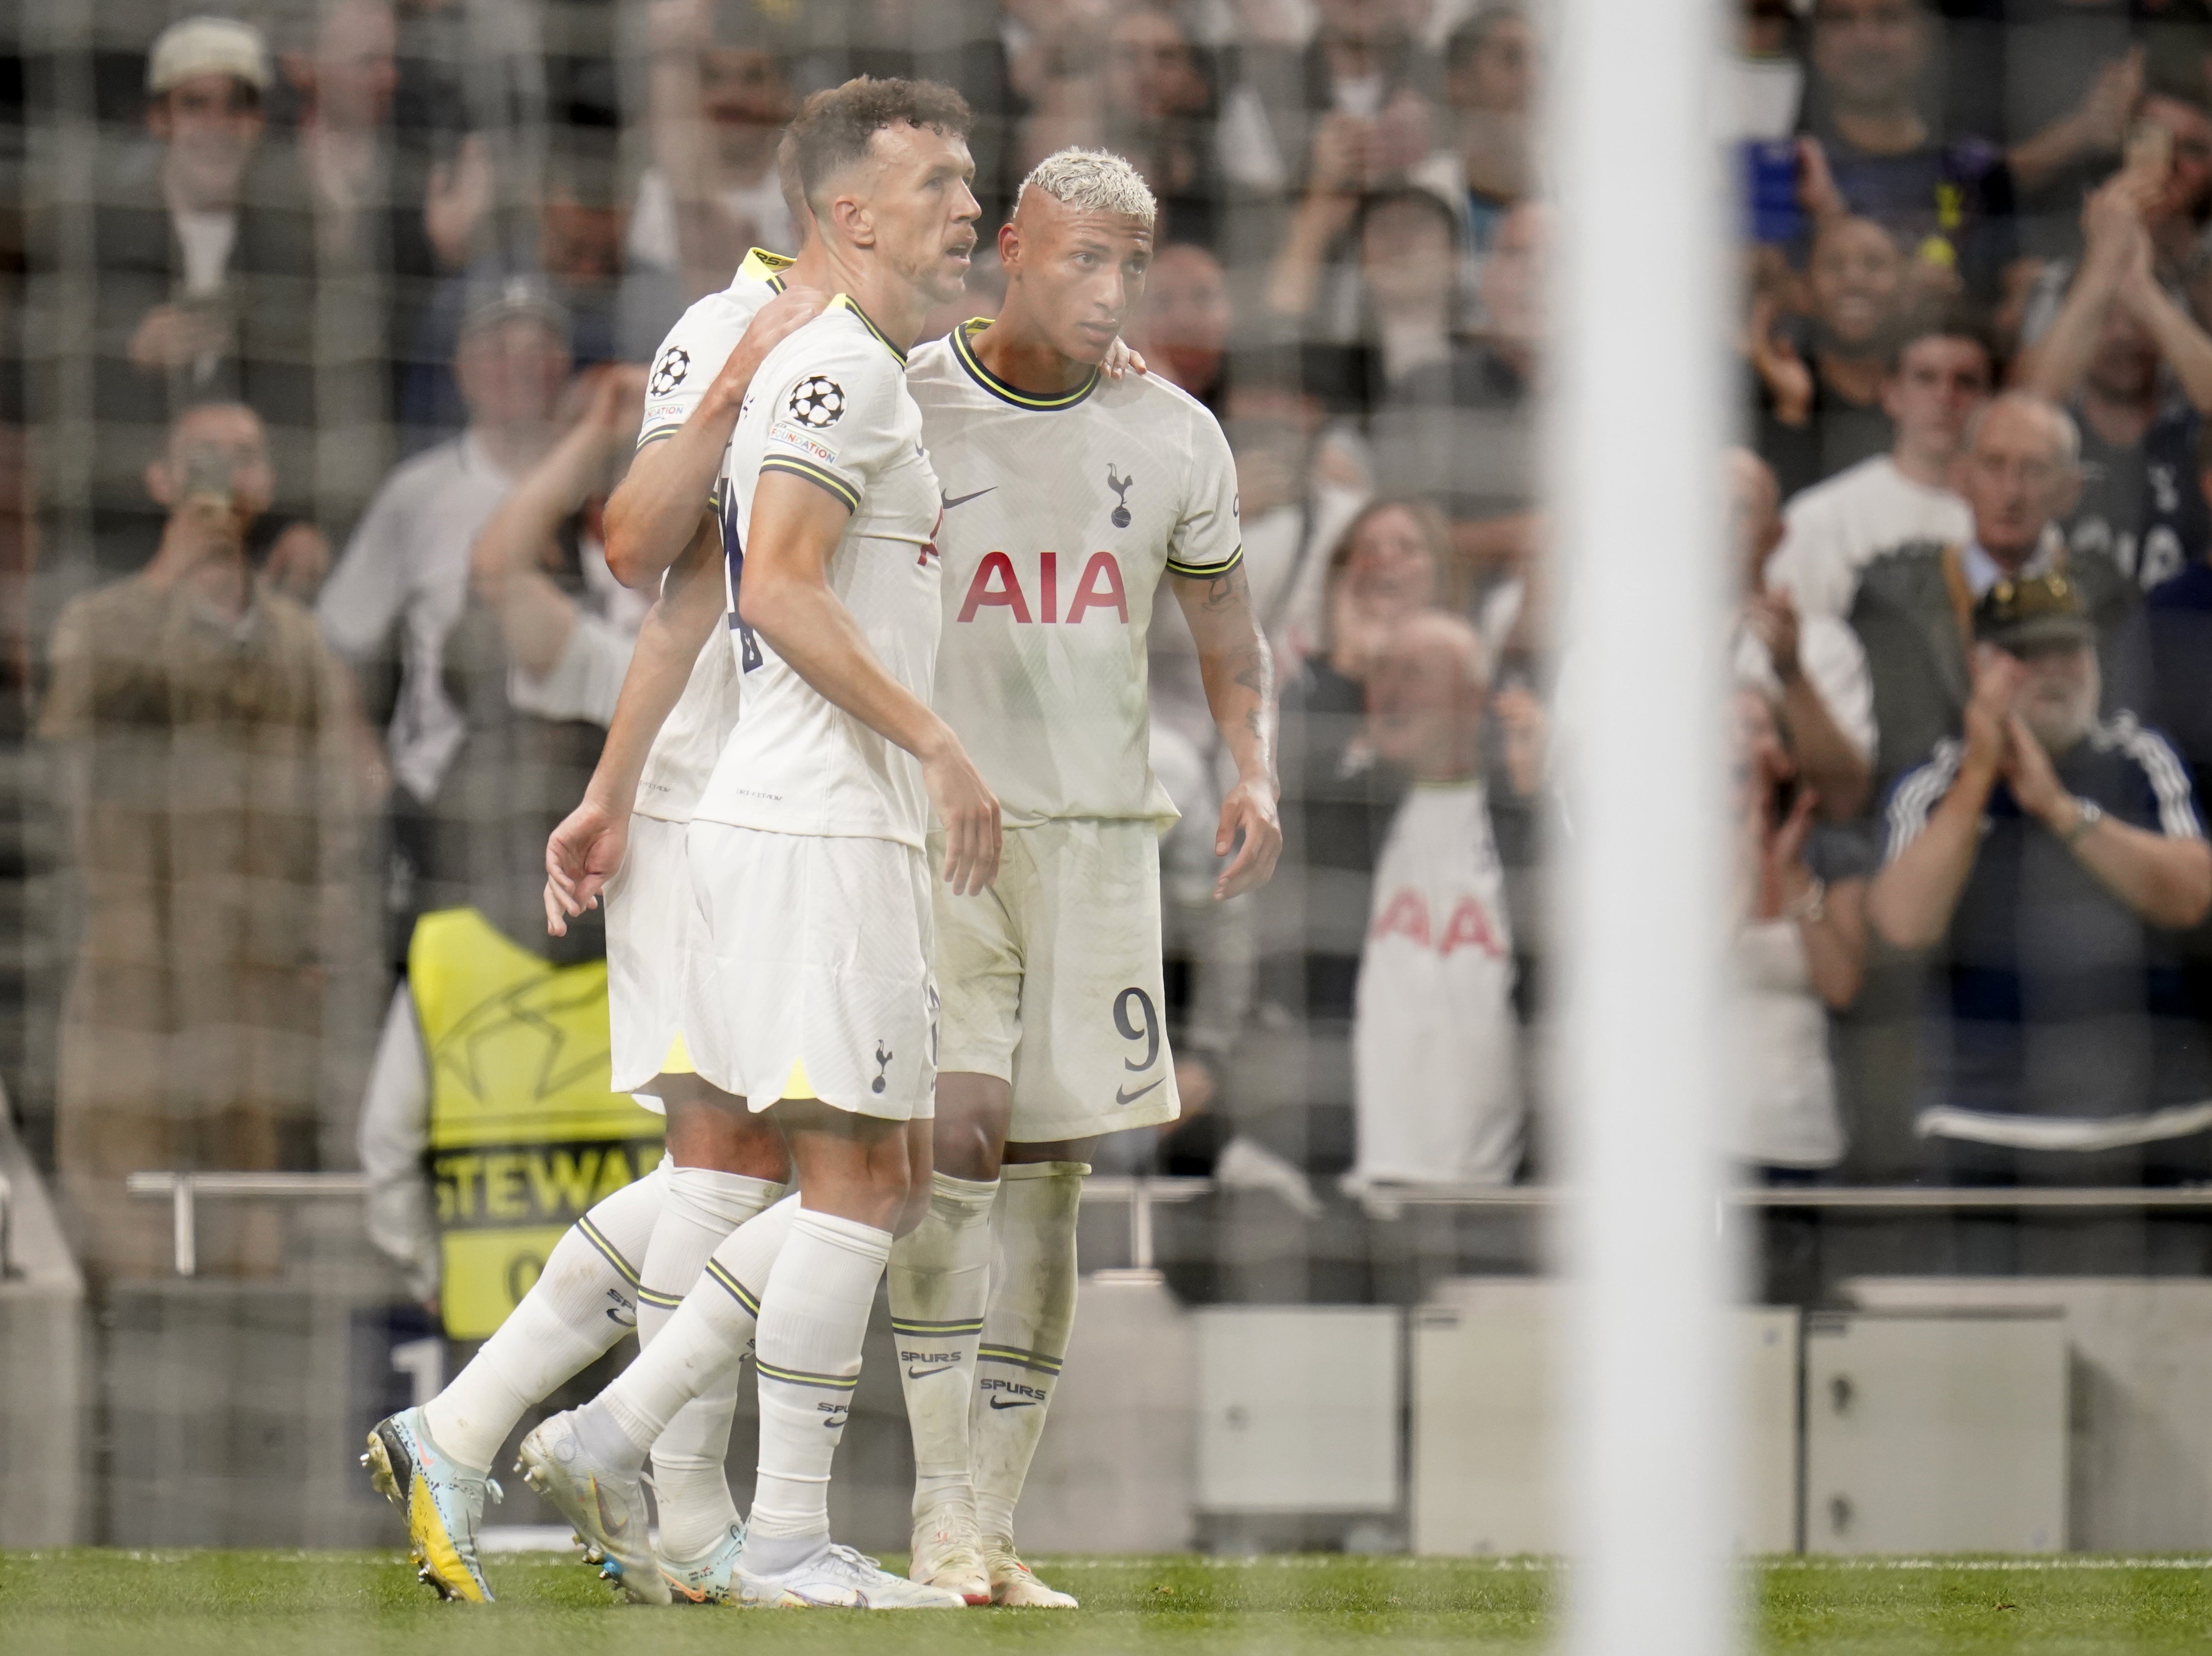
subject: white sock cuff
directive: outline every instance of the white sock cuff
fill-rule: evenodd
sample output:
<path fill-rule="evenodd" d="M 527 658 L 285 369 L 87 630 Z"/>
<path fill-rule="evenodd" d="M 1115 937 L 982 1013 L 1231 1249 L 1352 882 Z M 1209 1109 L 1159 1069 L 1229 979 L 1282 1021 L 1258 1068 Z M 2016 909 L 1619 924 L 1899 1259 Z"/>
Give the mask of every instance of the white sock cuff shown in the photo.
<path fill-rule="evenodd" d="M 828 1245 L 839 1247 L 863 1259 L 872 1261 L 879 1270 L 889 1259 L 894 1239 L 892 1232 L 829 1214 L 801 1207 L 793 1222 L 793 1235 L 808 1234 Z"/>
<path fill-rule="evenodd" d="M 740 1174 L 675 1165 L 668 1170 L 665 1201 L 668 1208 L 707 1230 L 731 1230 L 782 1198 L 786 1186 Z"/>
<path fill-rule="evenodd" d="M 977 1223 L 986 1222 L 999 1194 L 999 1180 L 967 1180 L 940 1172 L 932 1173 L 931 1205 L 946 1222 L 956 1224 Z"/>

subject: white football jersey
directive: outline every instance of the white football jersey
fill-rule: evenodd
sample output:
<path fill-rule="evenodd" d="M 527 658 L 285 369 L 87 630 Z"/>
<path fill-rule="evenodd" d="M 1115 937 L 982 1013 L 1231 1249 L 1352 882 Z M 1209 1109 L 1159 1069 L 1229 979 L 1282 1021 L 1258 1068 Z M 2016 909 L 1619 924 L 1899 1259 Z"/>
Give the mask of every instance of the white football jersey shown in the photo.
<path fill-rule="evenodd" d="M 1038 397 L 1003 383 L 977 359 L 970 341 L 989 324 L 974 320 L 916 351 L 907 380 L 922 412 L 924 436 L 945 493 L 937 542 L 944 560 L 944 627 L 934 701 L 1000 798 L 1009 826 L 1064 818 L 1175 820 L 1176 810 L 1151 769 L 1147 631 L 1164 572 L 1204 579 L 1233 570 L 1242 556 L 1234 459 L 1215 418 L 1193 397 L 1154 376 L 1098 376 L 1060 397 Z"/>
<path fill-rule="evenodd" d="M 852 513 L 827 568 L 828 579 L 884 670 L 919 698 L 929 701 L 940 628 L 940 571 L 933 533 L 940 513 L 937 478 L 921 442 L 921 416 L 907 387 L 904 357 L 847 297 L 840 296 L 826 312 L 783 340 L 764 361 L 744 402 L 725 464 L 723 527 L 733 613 L 758 480 L 768 472 L 792 475 L 830 493 Z M 731 631 L 744 708 L 695 813 L 701 819 L 782 833 L 885 838 L 922 847 L 930 814 L 919 761 L 820 695 L 750 628 Z"/>
<path fill-rule="evenodd" d="M 656 354 L 648 379 L 639 446 L 671 434 L 695 412 L 757 312 L 784 287 L 781 273 L 793 261 L 757 248 L 750 251 L 728 288 L 698 300 L 679 318 Z M 727 646 L 719 639 L 710 639 L 694 664 L 683 693 L 657 736 L 641 774 L 634 810 L 640 815 L 681 823 L 690 819 L 738 713 L 737 676 Z"/>

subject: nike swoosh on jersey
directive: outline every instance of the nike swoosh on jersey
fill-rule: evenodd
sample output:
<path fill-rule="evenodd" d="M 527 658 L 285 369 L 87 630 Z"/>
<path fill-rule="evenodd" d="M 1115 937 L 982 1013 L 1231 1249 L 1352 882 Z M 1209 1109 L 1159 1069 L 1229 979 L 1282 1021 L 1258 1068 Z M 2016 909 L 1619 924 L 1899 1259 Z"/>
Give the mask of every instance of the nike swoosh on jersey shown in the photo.
<path fill-rule="evenodd" d="M 989 1399 L 989 1407 L 994 1410 L 1036 1406 L 1034 1399 L 1007 1401 L 995 1395 Z"/>
<path fill-rule="evenodd" d="M 990 486 L 982 489 L 958 496 L 940 495 L 942 508 L 947 511 L 994 491 L 996 486 Z"/>
<path fill-rule="evenodd" d="M 1164 1077 L 1133 1092 L 1125 1089 L 1117 1090 L 1116 1105 L 1128 1105 L 1164 1084 L 1165 1077 Z"/>

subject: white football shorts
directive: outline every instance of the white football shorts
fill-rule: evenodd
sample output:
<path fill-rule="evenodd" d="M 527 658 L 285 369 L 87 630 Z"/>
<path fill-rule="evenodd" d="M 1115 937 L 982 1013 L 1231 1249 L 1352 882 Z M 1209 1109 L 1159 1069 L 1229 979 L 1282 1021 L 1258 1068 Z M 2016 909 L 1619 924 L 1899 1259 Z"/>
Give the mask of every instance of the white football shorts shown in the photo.
<path fill-rule="evenodd" d="M 664 1113 L 659 1101 L 638 1091 L 662 1073 L 690 1073 L 693 1069 L 681 1022 L 688 959 L 698 937 L 697 908 L 688 871 L 684 824 L 633 814 L 625 859 L 605 893 L 612 1091 L 632 1093 L 645 1108 Z"/>
<path fill-rule="evenodd" d="M 1143 820 L 1070 819 L 1006 829 L 999 881 L 979 896 L 959 898 L 935 882 L 937 974 L 941 991 L 939 1070 L 994 1076 L 1012 1084 L 1009 1142 L 1030 1144 L 1080 1138 L 1176 1120 L 1181 1107 L 1164 1023 L 1158 825 Z M 942 862 L 942 840 L 932 839 L 932 868 Z"/>
<path fill-rule="evenodd" d="M 684 1025 L 697 1073 L 761 1111 L 786 1098 L 811 1098 L 853 1113 L 898 1121 L 933 1116 L 937 992 L 932 970 L 933 925 L 928 871 L 920 851 L 891 840 L 792 834 L 695 820 L 688 834 L 689 865 L 701 924 L 685 989 Z"/>

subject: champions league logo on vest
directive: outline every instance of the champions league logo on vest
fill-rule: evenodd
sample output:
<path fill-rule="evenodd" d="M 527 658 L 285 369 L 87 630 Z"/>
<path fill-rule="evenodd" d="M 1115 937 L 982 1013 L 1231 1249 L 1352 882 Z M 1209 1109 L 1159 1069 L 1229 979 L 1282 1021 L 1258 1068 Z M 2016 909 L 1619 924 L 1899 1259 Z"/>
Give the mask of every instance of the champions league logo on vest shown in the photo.
<path fill-rule="evenodd" d="M 1127 528 L 1132 521 L 1132 515 L 1127 505 L 1126 494 L 1133 483 L 1133 477 L 1124 478 L 1117 476 L 1115 466 L 1110 462 L 1108 470 L 1108 485 L 1115 492 L 1119 502 L 1110 515 L 1110 521 L 1115 528 Z"/>

